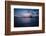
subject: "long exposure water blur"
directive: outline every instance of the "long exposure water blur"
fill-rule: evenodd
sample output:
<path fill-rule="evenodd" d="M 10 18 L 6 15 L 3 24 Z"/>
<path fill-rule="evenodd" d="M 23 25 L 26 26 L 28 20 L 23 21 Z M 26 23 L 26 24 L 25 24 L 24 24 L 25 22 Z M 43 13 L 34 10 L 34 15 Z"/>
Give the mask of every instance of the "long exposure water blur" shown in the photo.
<path fill-rule="evenodd" d="M 17 18 L 17 17 L 13 20 L 15 21 L 14 24 L 15 27 L 29 27 L 38 26 L 39 22 L 38 18 L 39 19 L 38 17 L 26 18 Z"/>

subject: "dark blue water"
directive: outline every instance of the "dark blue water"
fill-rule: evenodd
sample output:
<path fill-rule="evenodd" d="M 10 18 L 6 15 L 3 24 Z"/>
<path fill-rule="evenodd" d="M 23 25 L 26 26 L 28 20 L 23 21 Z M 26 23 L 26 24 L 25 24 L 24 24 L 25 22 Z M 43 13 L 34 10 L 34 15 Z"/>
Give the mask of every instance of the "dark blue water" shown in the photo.
<path fill-rule="evenodd" d="M 39 17 L 35 17 L 29 18 L 18 17 L 14 17 L 14 27 L 32 27 L 39 26 Z"/>

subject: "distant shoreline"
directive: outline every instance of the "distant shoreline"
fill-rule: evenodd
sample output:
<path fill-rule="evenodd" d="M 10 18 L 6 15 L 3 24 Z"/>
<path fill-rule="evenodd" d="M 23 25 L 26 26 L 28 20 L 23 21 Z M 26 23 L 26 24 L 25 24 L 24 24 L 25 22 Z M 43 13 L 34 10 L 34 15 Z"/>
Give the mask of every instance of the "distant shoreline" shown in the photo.
<path fill-rule="evenodd" d="M 26 17 L 19 17 L 13 16 L 16 18 L 36 18 L 40 16 L 38 16 L 32 17 L 34 16 Z"/>

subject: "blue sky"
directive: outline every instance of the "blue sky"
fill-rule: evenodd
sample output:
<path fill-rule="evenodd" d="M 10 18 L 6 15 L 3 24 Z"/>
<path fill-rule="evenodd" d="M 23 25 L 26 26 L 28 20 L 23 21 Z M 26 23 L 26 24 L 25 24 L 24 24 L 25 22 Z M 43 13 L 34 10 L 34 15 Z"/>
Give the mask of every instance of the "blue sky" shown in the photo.
<path fill-rule="evenodd" d="M 24 9 L 18 8 L 14 8 L 14 15 L 20 16 L 24 16 L 22 15 L 27 13 L 35 15 L 35 14 L 39 13 L 39 9 Z"/>

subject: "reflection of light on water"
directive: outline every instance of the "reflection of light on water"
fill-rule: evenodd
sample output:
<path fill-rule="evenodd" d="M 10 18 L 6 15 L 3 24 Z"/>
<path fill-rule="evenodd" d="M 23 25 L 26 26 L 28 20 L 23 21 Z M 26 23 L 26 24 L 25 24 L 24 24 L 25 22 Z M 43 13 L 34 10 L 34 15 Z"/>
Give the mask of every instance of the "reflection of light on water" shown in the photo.
<path fill-rule="evenodd" d="M 23 18 L 20 20 L 24 23 L 29 23 L 31 19 L 32 18 Z"/>
<path fill-rule="evenodd" d="M 27 17 L 27 18 L 23 18 L 21 19 L 23 23 L 29 23 L 31 19 L 32 18 L 28 18 L 29 17 L 33 14 L 29 13 L 25 12 L 27 13 L 22 13 L 22 17 Z"/>

